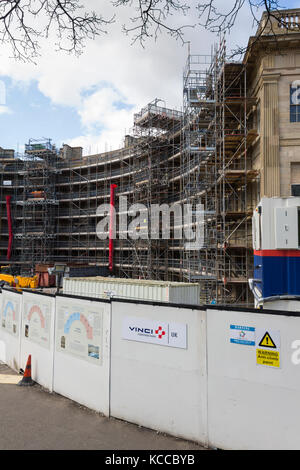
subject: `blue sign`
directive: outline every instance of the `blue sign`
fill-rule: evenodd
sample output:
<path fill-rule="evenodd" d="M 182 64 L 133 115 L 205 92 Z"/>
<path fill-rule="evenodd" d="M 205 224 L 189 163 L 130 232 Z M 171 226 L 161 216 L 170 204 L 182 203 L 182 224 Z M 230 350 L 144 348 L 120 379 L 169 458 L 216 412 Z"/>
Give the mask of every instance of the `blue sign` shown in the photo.
<path fill-rule="evenodd" d="M 230 325 L 231 334 L 230 335 L 230 342 L 233 343 L 242 345 L 255 346 L 255 329 L 256 328 L 252 327 L 237 325 Z"/>

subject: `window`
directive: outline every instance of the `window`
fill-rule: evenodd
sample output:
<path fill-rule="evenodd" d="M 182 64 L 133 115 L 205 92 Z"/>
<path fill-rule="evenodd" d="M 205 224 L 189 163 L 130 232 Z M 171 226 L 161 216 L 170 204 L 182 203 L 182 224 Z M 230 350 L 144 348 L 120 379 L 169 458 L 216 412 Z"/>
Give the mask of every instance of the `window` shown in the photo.
<path fill-rule="evenodd" d="M 293 83 L 290 87 L 290 122 L 300 122 L 300 84 L 298 80 L 297 83 Z"/>
<path fill-rule="evenodd" d="M 291 187 L 291 195 L 296 197 L 300 197 L 300 185 L 298 184 L 292 184 Z"/>
<path fill-rule="evenodd" d="M 290 172 L 291 192 L 291 196 L 293 196 L 300 197 L 300 162 L 291 162 L 290 167 Z"/>

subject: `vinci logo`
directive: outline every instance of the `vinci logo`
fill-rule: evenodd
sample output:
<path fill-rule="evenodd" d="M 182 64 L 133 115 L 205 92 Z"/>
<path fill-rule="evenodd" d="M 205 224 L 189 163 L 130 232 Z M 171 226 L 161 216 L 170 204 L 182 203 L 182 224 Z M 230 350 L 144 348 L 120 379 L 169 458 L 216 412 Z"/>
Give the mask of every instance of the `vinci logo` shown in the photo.
<path fill-rule="evenodd" d="M 159 339 L 163 339 L 162 338 L 166 333 L 160 325 L 156 331 L 155 329 L 155 334 L 157 335 Z"/>
<path fill-rule="evenodd" d="M 155 337 L 155 335 L 160 339 L 162 339 L 166 334 L 165 330 L 160 326 L 156 329 L 148 328 L 144 328 L 133 326 L 129 326 L 129 330 L 138 334 L 139 335 L 149 335 L 153 337 Z"/>
<path fill-rule="evenodd" d="M 179 323 L 158 323 L 158 321 L 144 318 L 130 317 L 124 317 L 122 327 L 122 338 L 128 340 L 154 344 L 164 346 L 186 349 L 187 347 L 187 325 Z"/>

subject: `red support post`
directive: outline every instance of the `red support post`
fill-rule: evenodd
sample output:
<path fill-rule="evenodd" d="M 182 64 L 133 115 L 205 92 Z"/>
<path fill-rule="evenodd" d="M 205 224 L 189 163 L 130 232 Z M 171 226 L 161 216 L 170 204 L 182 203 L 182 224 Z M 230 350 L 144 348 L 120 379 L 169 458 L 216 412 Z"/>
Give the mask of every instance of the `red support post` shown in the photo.
<path fill-rule="evenodd" d="M 10 204 L 11 198 L 11 196 L 6 196 L 6 206 L 8 223 L 9 237 L 7 253 L 7 260 L 10 260 L 11 256 L 11 252 L 13 237 L 12 227 L 11 210 Z"/>
<path fill-rule="evenodd" d="M 115 233 L 114 232 L 115 216 L 114 218 L 115 202 L 115 190 L 118 186 L 115 184 L 111 184 L 110 189 L 110 215 L 109 236 L 109 271 L 112 272 L 114 267 L 113 260 L 114 251 L 114 247 L 113 242 Z"/>

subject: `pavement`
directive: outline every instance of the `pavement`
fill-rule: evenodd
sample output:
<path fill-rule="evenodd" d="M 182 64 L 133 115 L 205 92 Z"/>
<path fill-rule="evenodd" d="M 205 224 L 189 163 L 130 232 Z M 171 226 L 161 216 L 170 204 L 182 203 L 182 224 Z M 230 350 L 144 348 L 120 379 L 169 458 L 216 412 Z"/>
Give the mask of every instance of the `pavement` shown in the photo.
<path fill-rule="evenodd" d="M 72 401 L 55 393 L 50 393 L 37 384 L 32 387 L 20 387 L 16 384 L 23 378 L 4 364 L 0 364 L 0 415 L 1 419 L 0 450 L 171 450 L 188 450 L 192 451 L 205 450 L 200 446 L 194 443 L 156 432 L 136 425 L 112 418 L 107 418 Z"/>

